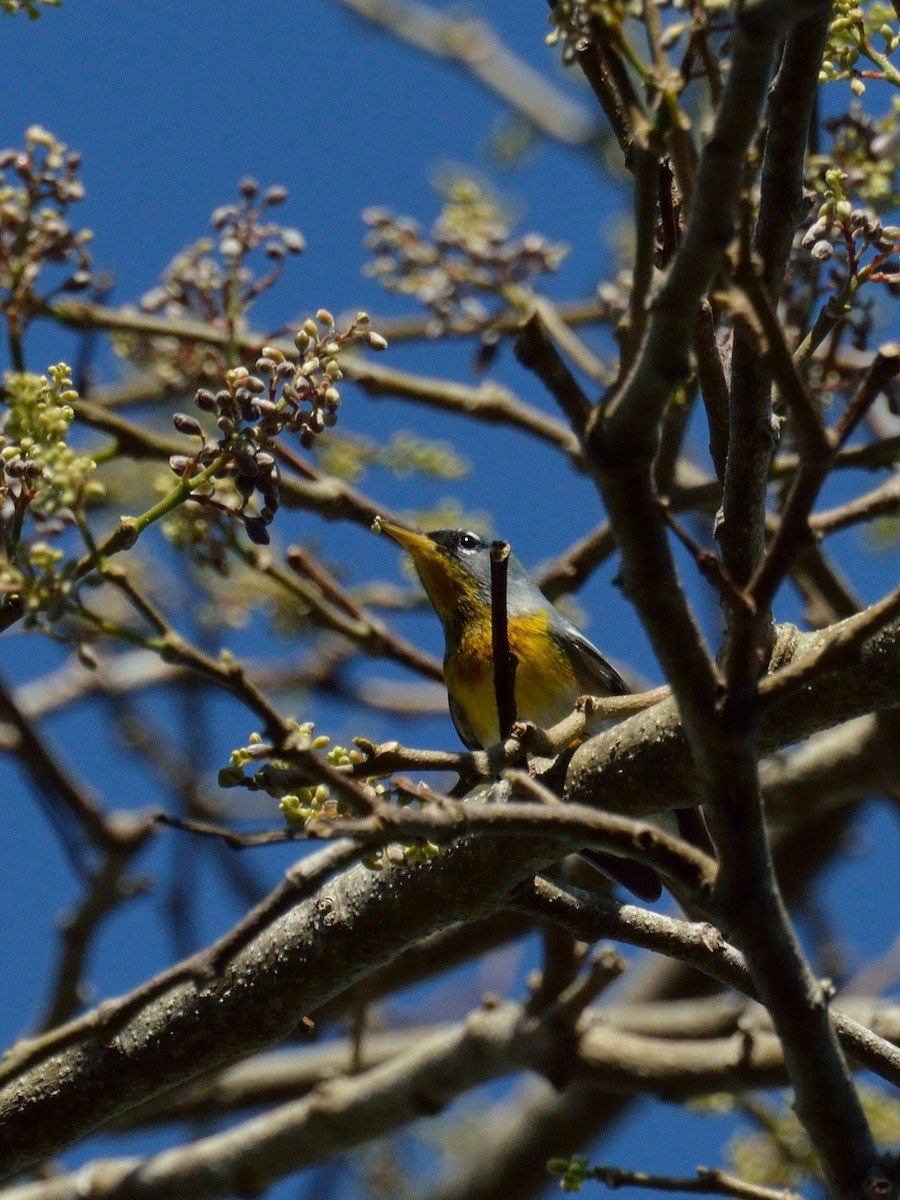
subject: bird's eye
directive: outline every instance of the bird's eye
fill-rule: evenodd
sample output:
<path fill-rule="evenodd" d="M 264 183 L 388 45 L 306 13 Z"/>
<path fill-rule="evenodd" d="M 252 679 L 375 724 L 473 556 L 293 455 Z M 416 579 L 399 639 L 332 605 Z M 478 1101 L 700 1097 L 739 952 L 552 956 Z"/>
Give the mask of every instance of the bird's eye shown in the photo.
<path fill-rule="evenodd" d="M 477 550 L 480 544 L 480 539 L 473 533 L 466 532 L 461 534 L 458 541 L 459 548 L 465 551 L 471 552 Z"/>

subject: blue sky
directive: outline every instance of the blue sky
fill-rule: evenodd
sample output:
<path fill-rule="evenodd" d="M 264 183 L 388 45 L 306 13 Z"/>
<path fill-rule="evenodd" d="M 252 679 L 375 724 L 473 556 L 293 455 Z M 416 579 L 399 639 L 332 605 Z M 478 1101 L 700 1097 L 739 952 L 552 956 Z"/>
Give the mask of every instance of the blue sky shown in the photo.
<path fill-rule="evenodd" d="M 516 171 L 496 169 L 485 151 L 492 127 L 503 115 L 502 104 L 451 66 L 422 57 L 351 17 L 336 0 L 219 0 L 213 5 L 69 0 L 38 22 L 2 19 L 0 146 L 20 145 L 25 127 L 38 122 L 83 154 L 87 197 L 72 215 L 95 232 L 94 264 L 115 274 L 111 303 L 136 302 L 178 250 L 207 231 L 211 209 L 231 199 L 241 176 L 287 185 L 291 199 L 279 215 L 304 231 L 309 248 L 255 312 L 258 327 L 275 326 L 325 306 L 337 312 L 367 307 L 374 315 L 409 310 L 362 276 L 362 208 L 378 202 L 430 224 L 439 207 L 430 179 L 448 162 L 485 170 L 522 213 L 522 227 L 571 244 L 574 252 L 548 290 L 556 296 L 582 297 L 612 263 L 612 245 L 629 200 L 587 157 L 540 142 Z M 420 412 L 399 402 L 369 401 L 357 393 L 342 410 L 351 428 L 377 434 L 399 426 L 454 440 L 473 468 L 460 487 L 373 476 L 366 488 L 397 508 L 431 504 L 453 489 L 469 509 L 493 513 L 496 533 L 509 538 L 527 565 L 549 558 L 592 527 L 602 515 L 594 488 L 568 474 L 556 455 L 520 435 Z M 79 892 L 23 781 L 0 759 L 0 781 L 9 800 L 2 874 L 8 918 L 0 932 L 4 985 L 0 992 L 0 1029 L 5 1043 L 29 1026 L 53 952 L 53 940 L 36 936 Z M 132 794 L 140 804 L 162 802 L 151 781 L 135 785 L 134 762 L 101 741 L 102 706 L 86 716 L 65 714 L 50 721 L 51 733 L 79 772 L 115 807 Z M 97 950 L 93 976 L 99 997 L 127 988 L 167 961 L 172 951 L 160 936 L 152 894 L 116 918 Z M 851 887 L 858 899 L 840 915 L 840 935 L 874 953 L 886 951 L 894 935 L 876 919 L 877 852 L 894 854 L 896 825 L 879 812 L 860 833 L 860 854 L 838 870 L 825 899 Z M 613 656 L 657 682 L 659 673 L 608 566 L 579 597 L 591 636 Z M 694 1134 L 701 1119 L 658 1108 L 651 1135 L 635 1140 L 627 1128 L 603 1153 L 610 1162 L 675 1171 L 691 1170 L 704 1154 Z M 543 0 L 493 0 L 489 16 L 506 42 L 590 109 L 590 97 L 542 43 L 547 29 Z M 356 528 L 328 528 L 293 513 L 283 538 L 327 537 L 334 556 L 352 556 L 359 581 L 372 574 L 399 579 L 396 549 Z M 26 681 L 61 659 L 59 651 L 16 633 L 0 646 L 5 677 Z M 389 351 L 391 364 L 472 381 L 471 356 L 457 347 Z M 28 342 L 28 366 L 38 371 L 71 353 L 70 339 L 40 328 Z M 854 583 L 869 600 L 892 584 L 898 563 L 892 553 L 869 558 Z M 526 400 L 554 411 L 536 381 L 517 367 L 506 349 L 496 373 Z M 212 700 L 219 742 L 209 756 L 214 764 L 242 739 L 240 715 Z M 238 910 L 204 893 L 198 929 L 208 938 L 226 927 Z M 322 727 L 339 734 L 357 733 L 344 707 L 326 705 L 313 714 Z M 408 619 L 404 631 L 438 653 L 438 623 L 425 614 Z M 418 744 L 454 745 L 448 718 L 415 727 Z M 169 837 L 148 856 L 147 871 L 163 874 L 174 848 Z M 273 881 L 288 858 L 274 852 L 253 867 Z M 252 653 L 259 629 L 235 636 L 236 649 Z M 115 377 L 116 363 L 105 353 L 97 360 L 107 382 Z M 796 617 L 796 605 L 785 595 L 779 617 Z M 155 711 L 176 737 L 178 716 Z M 371 737 L 387 736 L 390 728 L 373 719 Z M 852 534 L 844 536 L 848 555 L 857 548 Z"/>

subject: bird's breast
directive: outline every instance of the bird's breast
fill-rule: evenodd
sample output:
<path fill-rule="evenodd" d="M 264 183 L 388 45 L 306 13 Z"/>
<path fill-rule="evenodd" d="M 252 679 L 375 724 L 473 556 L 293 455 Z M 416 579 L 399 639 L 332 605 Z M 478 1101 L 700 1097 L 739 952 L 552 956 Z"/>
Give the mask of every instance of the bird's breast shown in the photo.
<path fill-rule="evenodd" d="M 538 612 L 510 618 L 508 625 L 510 648 L 516 659 L 515 687 L 516 719 L 529 719 L 542 727 L 549 727 L 569 713 L 583 690 L 579 685 L 568 656 L 548 628 L 548 615 Z M 500 740 L 494 681 L 494 667 L 490 622 L 466 622 L 453 647 L 449 646 L 444 664 L 444 677 L 449 694 L 464 713 L 481 746 L 488 746 Z"/>

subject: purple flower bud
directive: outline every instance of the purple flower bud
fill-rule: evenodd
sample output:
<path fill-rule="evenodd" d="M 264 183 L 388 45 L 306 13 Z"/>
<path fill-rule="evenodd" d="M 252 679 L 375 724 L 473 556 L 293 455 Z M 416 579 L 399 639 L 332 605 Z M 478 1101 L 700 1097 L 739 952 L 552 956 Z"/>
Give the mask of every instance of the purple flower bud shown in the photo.
<path fill-rule="evenodd" d="M 200 424 L 194 417 L 184 413 L 175 413 L 172 418 L 174 427 L 181 433 L 191 436 L 203 436 L 202 430 Z"/>
<path fill-rule="evenodd" d="M 269 545 L 270 539 L 265 522 L 261 517 L 245 516 L 243 520 L 246 533 L 251 542 L 257 545 Z"/>

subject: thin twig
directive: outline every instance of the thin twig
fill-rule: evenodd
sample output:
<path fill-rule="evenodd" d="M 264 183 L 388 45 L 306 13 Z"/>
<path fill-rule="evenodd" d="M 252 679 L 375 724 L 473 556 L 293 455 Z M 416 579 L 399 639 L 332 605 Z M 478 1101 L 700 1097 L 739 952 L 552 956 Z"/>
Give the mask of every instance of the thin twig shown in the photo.
<path fill-rule="evenodd" d="M 627 327 L 620 327 L 621 373 L 624 378 L 636 359 L 644 333 L 656 257 L 659 171 L 660 162 L 658 152 L 654 149 L 636 142 L 632 154 L 634 181 L 634 201 L 636 244 L 632 284 L 629 300 Z"/>
<path fill-rule="evenodd" d="M 728 446 L 728 412 L 729 402 L 728 385 L 717 341 L 712 305 L 707 299 L 701 305 L 693 341 L 697 372 L 709 430 L 709 448 L 716 475 L 720 482 L 724 480 Z"/>
<path fill-rule="evenodd" d="M 764 284 L 759 268 L 747 246 L 742 253 L 735 272 L 735 281 L 747 298 L 752 314 L 759 323 L 759 336 L 752 339 L 752 327 L 742 322 L 738 328 L 751 333 L 753 358 L 765 366 L 778 387 L 781 397 L 790 410 L 792 425 L 801 459 L 808 461 L 829 457 L 832 449 L 818 408 L 811 398 L 796 368 L 773 302 Z M 738 308 L 734 317 L 746 317 Z"/>
<path fill-rule="evenodd" d="M 858 524 L 872 521 L 880 517 L 896 515 L 900 506 L 900 475 L 893 474 L 878 487 L 844 504 L 828 510 L 819 510 L 810 517 L 809 526 L 814 536 L 827 535 Z"/>
<path fill-rule="evenodd" d="M 539 311 L 535 310 L 522 325 L 514 342 L 515 353 L 522 365 L 535 373 L 555 399 L 576 432 L 580 432 L 586 423 L 591 407 L 589 401 L 566 365 L 549 336 Z"/>
<path fill-rule="evenodd" d="M 60 832 L 63 844 L 78 874 L 87 874 L 87 866 L 80 848 L 75 845 L 61 821 L 63 815 L 73 819 L 89 844 L 106 853 L 122 849 L 120 835 L 114 824 L 102 811 L 95 797 L 74 779 L 52 752 L 46 740 L 20 709 L 12 694 L 0 679 L 0 721 L 7 722 L 14 732 L 12 748 L 22 767 L 34 782 L 37 794 L 50 810 L 51 819 Z M 57 805 L 61 803 L 62 811 L 57 813 Z"/>
<path fill-rule="evenodd" d="M 501 741 L 506 740 L 516 719 L 515 679 L 518 660 L 510 649 L 508 622 L 507 585 L 510 548 L 508 541 L 498 540 L 491 543 L 490 551 L 491 573 L 491 616 L 494 693 L 497 708 L 499 736 Z"/>
<path fill-rule="evenodd" d="M 118 813 L 113 822 L 121 840 L 118 845 L 108 848 L 100 866 L 93 870 L 88 888 L 74 911 L 63 919 L 60 926 L 60 951 L 45 1011 L 37 1027 L 44 1032 L 54 1029 L 69 1019 L 85 1002 L 85 966 L 102 922 L 110 916 L 116 906 L 148 889 L 149 880 L 127 877 L 125 873 L 136 855 L 153 831 L 152 820 L 146 817 L 133 817 Z"/>
<path fill-rule="evenodd" d="M 510 425 L 557 446 L 577 464 L 582 456 L 576 437 L 565 425 L 516 397 L 508 388 L 489 382 L 474 386 L 418 375 L 377 364 L 360 355 L 348 354 L 341 358 L 341 371 L 372 396 L 388 396 L 413 400 L 439 410 L 455 412 L 493 423 Z M 165 337 L 198 344 L 225 347 L 229 341 L 227 333 L 217 326 L 194 319 L 175 319 L 79 302 L 59 301 L 47 312 L 61 323 L 79 329 L 105 329 L 150 337 Z M 288 355 L 296 353 L 291 340 L 252 333 L 237 335 L 235 342 L 243 355 L 257 357 L 264 344 L 272 344 Z M 82 412 L 87 412 L 86 402 L 82 402 Z M 516 324 L 522 319 L 519 312 Z"/>
<path fill-rule="evenodd" d="M 606 386 L 611 382 L 612 376 L 610 371 L 585 342 L 576 334 L 567 314 L 573 311 L 570 306 L 558 305 L 546 296 L 535 292 L 532 298 L 534 310 L 539 316 L 549 335 L 559 348 L 579 370 L 600 386 Z"/>
<path fill-rule="evenodd" d="M 895 378 L 900 370 L 900 342 L 889 342 L 880 346 L 859 387 L 850 402 L 833 427 L 832 435 L 838 447 L 843 446 L 848 438 L 866 414 L 875 400 L 891 380 Z"/>
<path fill-rule="evenodd" d="M 786 1188 L 771 1188 L 751 1183 L 717 1169 L 698 1167 L 694 1177 L 683 1178 L 653 1174 L 606 1165 L 586 1168 L 583 1178 L 601 1182 L 611 1189 L 626 1187 L 640 1187 L 667 1193 L 679 1193 L 726 1196 L 736 1200 L 802 1200 L 800 1194 Z"/>
<path fill-rule="evenodd" d="M 569 145 L 582 146 L 597 138 L 597 126 L 590 113 L 555 86 L 503 43 L 497 34 L 484 19 L 431 8 L 418 0 L 339 0 L 342 4 L 359 16 L 389 31 L 397 38 L 435 57 L 456 64 L 545 135 Z"/>

